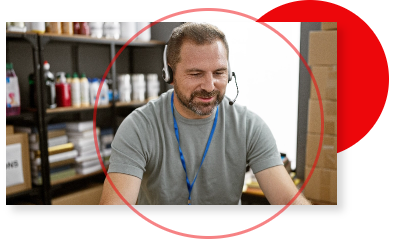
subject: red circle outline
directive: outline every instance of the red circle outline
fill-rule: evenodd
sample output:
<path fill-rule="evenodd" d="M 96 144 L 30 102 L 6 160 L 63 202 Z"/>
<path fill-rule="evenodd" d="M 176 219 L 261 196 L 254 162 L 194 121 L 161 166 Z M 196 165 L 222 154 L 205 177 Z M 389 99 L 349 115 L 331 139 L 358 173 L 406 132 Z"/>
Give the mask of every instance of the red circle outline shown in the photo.
<path fill-rule="evenodd" d="M 120 198 L 127 206 L 144 220 L 157 227 L 168 232 L 181 236 L 193 238 L 226 238 L 240 235 L 256 229 L 266 224 L 278 216 L 288 208 L 296 199 L 301 193 L 310 179 L 316 166 L 320 153 L 323 141 L 324 127 L 324 120 L 323 107 L 319 89 L 309 66 L 304 58 L 291 42 L 284 36 L 282 34 L 266 23 L 262 22 L 257 22 L 258 19 L 243 13 L 226 9 L 214 8 L 197 8 L 177 12 L 166 16 L 157 20 L 157 21 L 151 23 L 139 31 L 126 42 L 111 61 L 104 74 L 97 93 L 93 114 L 93 132 L 95 145 L 100 164 L 107 179 L 113 189 Z M 312 79 L 318 96 L 321 115 L 321 129 L 320 140 L 316 158 L 310 172 L 302 186 L 293 198 L 279 211 L 271 217 L 262 222 L 261 223 L 247 229 L 237 232 L 223 235 L 209 236 L 193 235 L 179 232 L 165 227 L 158 224 L 146 217 L 135 209 L 121 194 L 115 186 L 108 175 L 101 157 L 98 145 L 96 130 L 96 119 L 98 102 L 102 85 L 107 75 L 115 61 L 125 48 L 139 35 L 152 26 L 167 19 L 183 14 L 197 12 L 202 12 L 204 11 L 212 11 L 228 13 L 238 15 L 252 20 L 268 28 L 284 40 L 297 54 L 307 69 Z"/>

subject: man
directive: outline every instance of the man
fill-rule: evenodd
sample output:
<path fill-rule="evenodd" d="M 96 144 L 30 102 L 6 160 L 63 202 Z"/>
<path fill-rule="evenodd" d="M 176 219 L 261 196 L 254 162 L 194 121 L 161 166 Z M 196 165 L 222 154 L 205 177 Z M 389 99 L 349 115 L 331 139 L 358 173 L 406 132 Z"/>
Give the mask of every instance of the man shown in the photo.
<path fill-rule="evenodd" d="M 186 23 L 174 29 L 167 46 L 166 63 L 174 89 L 162 94 L 159 98 L 132 112 L 123 122 L 119 128 L 112 144 L 112 152 L 108 173 L 115 186 L 126 200 L 131 204 L 175 204 L 238 204 L 241 197 L 246 165 L 251 167 L 264 193 L 271 204 L 286 204 L 295 196 L 298 191 L 284 167 L 274 139 L 267 125 L 259 117 L 242 106 L 229 104 L 225 94 L 230 72 L 228 59 L 229 49 L 224 33 L 210 24 Z M 124 204 L 106 179 L 100 204 Z M 310 204 L 303 196 L 299 196 L 293 204 Z"/>

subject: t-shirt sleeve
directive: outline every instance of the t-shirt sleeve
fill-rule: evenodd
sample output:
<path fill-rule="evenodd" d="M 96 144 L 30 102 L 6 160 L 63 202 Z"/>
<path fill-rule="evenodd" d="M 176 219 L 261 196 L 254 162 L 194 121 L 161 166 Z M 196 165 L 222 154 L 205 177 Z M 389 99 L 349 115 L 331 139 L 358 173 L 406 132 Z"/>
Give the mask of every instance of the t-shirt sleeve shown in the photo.
<path fill-rule="evenodd" d="M 247 163 L 251 168 L 254 174 L 268 168 L 280 165 L 283 165 L 280 154 L 277 148 L 276 142 L 271 131 L 267 125 L 259 116 L 252 112 L 248 111 L 247 114 Z"/>
<path fill-rule="evenodd" d="M 144 116 L 142 112 L 136 110 L 124 119 L 117 131 L 111 146 L 112 150 L 110 158 L 110 162 L 108 172 L 109 173 L 113 172 L 126 174 L 138 177 L 138 178 L 142 179 L 148 159 L 150 158 L 150 142 L 149 135 L 153 135 L 150 121 Z"/>

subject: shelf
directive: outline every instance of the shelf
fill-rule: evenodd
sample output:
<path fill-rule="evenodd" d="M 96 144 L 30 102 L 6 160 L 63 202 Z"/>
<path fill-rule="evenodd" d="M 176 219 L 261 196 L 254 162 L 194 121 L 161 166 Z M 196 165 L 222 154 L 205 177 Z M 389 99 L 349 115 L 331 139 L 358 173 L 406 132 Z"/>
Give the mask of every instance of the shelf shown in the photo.
<path fill-rule="evenodd" d="M 39 36 L 46 38 L 53 41 L 68 42 L 80 43 L 103 44 L 109 44 L 113 43 L 116 45 L 124 45 L 127 41 L 129 39 L 116 39 L 98 38 L 76 34 L 76 35 L 53 34 L 49 33 L 45 33 L 43 34 L 39 34 Z M 133 41 L 128 45 L 131 46 L 154 47 L 157 46 L 165 45 L 165 42 L 154 40 L 146 41 L 142 41 L 137 39 Z"/>
<path fill-rule="evenodd" d="M 6 31 L 6 38 L 25 38 L 27 36 L 33 37 L 37 35 L 36 33 L 28 32 L 18 32 Z"/>
<path fill-rule="evenodd" d="M 138 107 L 142 106 L 146 104 L 150 101 L 154 99 L 157 99 L 157 97 L 153 98 L 151 98 L 143 101 L 139 101 L 123 102 L 117 102 L 115 103 L 116 107 Z"/>
<path fill-rule="evenodd" d="M 47 109 L 46 112 L 48 114 L 68 113 L 81 112 L 81 111 L 94 110 L 94 104 L 93 106 L 81 107 L 59 107 L 52 109 Z M 112 105 L 111 103 L 107 105 L 100 105 L 96 108 L 99 109 L 110 108 Z"/>
<path fill-rule="evenodd" d="M 104 174 L 102 169 L 101 169 L 97 171 L 92 173 L 83 175 L 81 174 L 77 174 L 74 176 L 67 178 L 59 180 L 58 180 L 51 182 L 51 186 L 55 186 L 61 184 L 72 182 L 82 179 L 90 177 L 97 175 L 99 175 Z"/>
<path fill-rule="evenodd" d="M 33 112 L 23 112 L 18 115 L 8 116 L 6 116 L 6 122 L 24 121 L 34 121 L 35 119 L 35 113 Z"/>
<path fill-rule="evenodd" d="M 40 195 L 41 189 L 40 187 L 33 187 L 31 189 L 16 193 L 9 195 L 6 196 L 6 204 L 8 205 L 7 201 L 13 201 L 18 199 L 21 198 L 25 197 L 38 196 Z"/>

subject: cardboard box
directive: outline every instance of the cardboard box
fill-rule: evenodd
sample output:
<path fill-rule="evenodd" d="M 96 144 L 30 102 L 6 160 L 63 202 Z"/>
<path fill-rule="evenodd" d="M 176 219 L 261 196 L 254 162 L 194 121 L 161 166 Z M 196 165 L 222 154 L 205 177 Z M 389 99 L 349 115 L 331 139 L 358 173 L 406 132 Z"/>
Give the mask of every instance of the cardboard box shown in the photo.
<path fill-rule="evenodd" d="M 337 30 L 337 22 L 322 22 L 321 27 L 322 30 Z"/>
<path fill-rule="evenodd" d="M 324 117 L 324 134 L 337 135 L 337 101 L 322 100 Z M 321 113 L 319 105 L 319 100 L 311 99 L 309 100 L 308 125 L 308 133 L 314 133 L 321 134 Z"/>
<path fill-rule="evenodd" d="M 14 134 L 14 129 L 13 125 L 6 125 L 6 135 Z"/>
<path fill-rule="evenodd" d="M 94 184 L 84 189 L 80 190 L 73 193 L 71 193 L 52 199 L 52 205 L 99 205 L 100 200 L 102 193 L 103 188 L 103 184 Z"/>
<path fill-rule="evenodd" d="M 319 158 L 317 162 L 316 168 L 320 168 L 337 169 L 337 136 L 328 135 L 324 135 L 320 154 Z M 307 133 L 307 137 L 306 158 L 305 163 L 306 166 L 313 166 L 317 153 L 320 139 L 320 134 L 315 134 Z"/>
<path fill-rule="evenodd" d="M 309 44 L 308 63 L 310 66 L 317 65 L 337 65 L 337 30 L 331 31 L 311 31 L 309 38 Z"/>
<path fill-rule="evenodd" d="M 6 135 L 6 196 L 27 190 L 31 189 L 32 185 L 31 181 L 30 162 L 29 156 L 28 135 L 27 133 L 17 133 L 10 135 Z"/>
<path fill-rule="evenodd" d="M 315 66 L 311 67 L 311 69 L 318 87 L 319 89 L 322 100 L 337 100 L 337 67 L 336 65 L 333 65 L 329 66 Z M 313 81 L 311 81 L 311 87 L 310 98 L 313 99 L 318 99 L 318 97 L 316 89 L 315 89 Z"/>
<path fill-rule="evenodd" d="M 312 200 L 324 202 L 328 202 L 330 204 L 337 204 L 337 170 L 316 168 L 315 169 L 309 181 L 304 189 L 304 195 L 307 199 Z M 306 180 L 311 170 L 311 166 L 305 166 L 305 180 Z"/>

